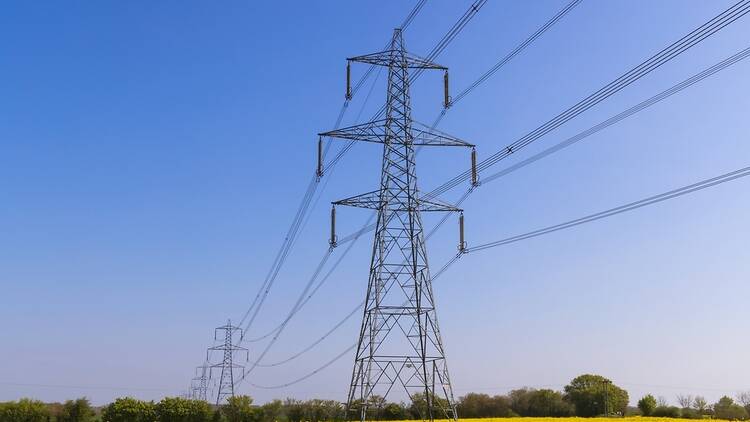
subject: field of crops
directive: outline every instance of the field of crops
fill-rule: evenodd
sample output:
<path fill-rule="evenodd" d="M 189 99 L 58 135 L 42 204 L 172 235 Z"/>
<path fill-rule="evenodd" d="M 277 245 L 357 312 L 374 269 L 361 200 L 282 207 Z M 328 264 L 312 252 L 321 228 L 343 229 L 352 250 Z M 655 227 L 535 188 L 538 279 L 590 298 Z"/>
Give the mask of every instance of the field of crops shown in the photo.
<path fill-rule="evenodd" d="M 696 419 L 667 418 L 657 417 L 643 417 L 637 416 L 635 417 L 613 418 L 602 418 L 563 417 L 559 418 L 547 417 L 524 417 L 502 418 L 461 418 L 460 422 L 696 422 Z M 711 422 L 718 421 L 723 421 L 718 419 L 712 419 Z M 446 420 L 440 420 L 440 422 L 453 422 Z M 397 422 L 415 422 L 413 421 L 394 421 Z"/>

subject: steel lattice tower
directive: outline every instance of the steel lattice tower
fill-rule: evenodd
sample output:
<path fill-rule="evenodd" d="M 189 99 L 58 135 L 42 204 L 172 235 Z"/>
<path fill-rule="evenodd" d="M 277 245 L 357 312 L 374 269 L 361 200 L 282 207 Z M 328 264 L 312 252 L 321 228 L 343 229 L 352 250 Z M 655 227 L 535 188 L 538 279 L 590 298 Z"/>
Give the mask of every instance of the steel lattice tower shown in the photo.
<path fill-rule="evenodd" d="M 222 352 L 222 362 L 210 366 L 209 377 L 213 378 L 213 370 L 217 368 L 221 368 L 220 379 L 218 385 L 218 389 L 216 405 L 220 404 L 228 397 L 234 397 L 234 369 L 244 369 L 244 366 L 234 363 L 234 358 L 236 353 L 244 353 L 246 356 L 245 361 L 249 360 L 249 354 L 248 349 L 234 344 L 233 337 L 235 332 L 239 332 L 242 338 L 242 329 L 232 325 L 230 320 L 226 325 L 215 329 L 215 340 L 219 339 L 218 332 L 224 331 L 223 344 L 209 348 L 207 352 L 207 361 L 211 359 L 209 356 L 211 351 L 218 351 Z"/>
<path fill-rule="evenodd" d="M 196 376 L 192 379 L 191 390 L 191 398 L 195 400 L 208 401 L 208 390 L 209 365 L 207 361 L 203 365 L 196 367 Z"/>
<path fill-rule="evenodd" d="M 348 419 L 366 420 L 371 399 L 376 395 L 387 398 L 390 393 L 401 394 L 405 392 L 414 403 L 418 402 L 422 419 L 431 421 L 435 418 L 456 419 L 454 399 L 436 313 L 421 213 L 438 211 L 457 212 L 461 210 L 432 198 L 420 196 L 416 175 L 415 146 L 448 146 L 475 147 L 470 144 L 412 121 L 409 82 L 409 70 L 438 69 L 446 72 L 446 106 L 449 102 L 447 94 L 447 68 L 406 52 L 400 28 L 395 29 L 389 50 L 347 59 L 348 63 L 358 62 L 388 67 L 387 102 L 384 119 L 322 133 L 319 137 L 329 137 L 383 144 L 380 189 L 333 203 L 331 226 L 335 227 L 335 206 L 344 205 L 377 210 L 377 219 L 364 312 L 347 402 Z M 332 228 L 331 245 L 336 246 L 335 229 Z M 350 68 L 347 64 L 347 82 Z M 323 173 L 319 161 L 319 174 Z M 347 97 L 351 91 L 347 85 Z"/>

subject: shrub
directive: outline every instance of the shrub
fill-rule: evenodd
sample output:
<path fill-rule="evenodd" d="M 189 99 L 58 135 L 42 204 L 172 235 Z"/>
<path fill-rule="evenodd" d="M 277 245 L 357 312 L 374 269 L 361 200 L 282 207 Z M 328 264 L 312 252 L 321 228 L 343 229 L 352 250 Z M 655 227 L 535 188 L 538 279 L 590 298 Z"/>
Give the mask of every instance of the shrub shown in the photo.
<path fill-rule="evenodd" d="M 261 418 L 261 411 L 252 407 L 252 398 L 248 396 L 236 396 L 228 398 L 228 403 L 221 408 L 223 416 L 225 417 L 228 422 L 258 422 Z"/>
<path fill-rule="evenodd" d="M 457 406 L 459 416 L 463 418 L 507 417 L 514 415 L 511 409 L 511 402 L 506 396 L 490 396 L 486 394 L 470 393 L 459 399 Z"/>
<path fill-rule="evenodd" d="M 532 391 L 529 400 L 528 416 L 537 417 L 560 417 L 571 416 L 574 412 L 573 406 L 564 400 L 562 393 L 547 389 Z"/>
<path fill-rule="evenodd" d="M 76 401 L 70 400 L 66 401 L 62 406 L 57 421 L 62 422 L 89 422 L 94 420 L 95 414 L 94 410 L 91 407 L 90 403 L 86 397 L 75 400 Z"/>
<path fill-rule="evenodd" d="M 22 399 L 17 402 L 0 403 L 0 421 L 5 422 L 46 422 L 50 416 L 47 407 L 40 401 L 28 399 Z"/>
<path fill-rule="evenodd" d="M 212 411 L 208 403 L 204 401 L 181 399 L 183 398 L 165 398 L 155 405 L 155 411 L 158 422 L 210 422 L 213 416 Z"/>
<path fill-rule="evenodd" d="M 714 406 L 714 416 L 719 419 L 736 420 L 744 420 L 748 419 L 748 411 L 742 406 L 734 403 L 734 400 L 724 395 Z"/>
<path fill-rule="evenodd" d="M 680 418 L 680 409 L 675 406 L 657 406 L 652 412 L 651 416 L 657 417 Z"/>
<path fill-rule="evenodd" d="M 102 422 L 156 422 L 156 417 L 154 402 L 146 402 L 131 398 L 119 398 L 104 408 L 102 414 Z"/>
<path fill-rule="evenodd" d="M 653 411 L 658 406 L 656 400 L 653 395 L 649 394 L 638 401 L 638 407 L 644 416 L 648 416 L 652 415 Z"/>

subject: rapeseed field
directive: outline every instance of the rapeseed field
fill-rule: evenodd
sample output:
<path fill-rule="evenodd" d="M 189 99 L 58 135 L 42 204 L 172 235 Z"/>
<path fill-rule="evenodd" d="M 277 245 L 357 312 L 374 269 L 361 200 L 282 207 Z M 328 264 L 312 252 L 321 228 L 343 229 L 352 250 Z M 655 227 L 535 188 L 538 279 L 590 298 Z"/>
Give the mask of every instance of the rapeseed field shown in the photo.
<path fill-rule="evenodd" d="M 696 422 L 696 419 L 671 418 L 657 417 L 646 417 L 637 416 L 633 417 L 613 418 L 596 417 L 594 418 L 572 417 L 520 417 L 498 418 L 459 418 L 460 422 Z M 435 422 L 452 422 L 452 420 L 440 420 L 436 419 Z M 711 421 L 721 422 L 721 419 L 712 419 Z M 389 421 L 392 422 L 415 422 L 413 421 Z"/>

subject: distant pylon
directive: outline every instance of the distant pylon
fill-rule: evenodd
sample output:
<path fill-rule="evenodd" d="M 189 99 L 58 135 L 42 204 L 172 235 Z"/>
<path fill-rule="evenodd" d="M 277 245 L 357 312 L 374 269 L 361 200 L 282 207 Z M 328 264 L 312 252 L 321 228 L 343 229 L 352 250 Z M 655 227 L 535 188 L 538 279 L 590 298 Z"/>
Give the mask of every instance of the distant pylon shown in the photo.
<path fill-rule="evenodd" d="M 419 410 L 422 419 L 431 421 L 436 418 L 456 419 L 455 404 L 436 313 L 424 235 L 421 213 L 438 211 L 457 212 L 463 211 L 435 198 L 422 196 L 417 186 L 415 146 L 456 146 L 474 148 L 474 145 L 412 121 L 409 82 L 409 70 L 438 69 L 446 72 L 444 79 L 447 88 L 447 68 L 406 52 L 401 30 L 396 28 L 389 50 L 351 58 L 347 62 L 358 62 L 388 67 L 387 105 L 384 119 L 319 134 L 321 138 L 329 137 L 383 144 L 380 189 L 333 203 L 332 224 L 335 224 L 335 206 L 344 205 L 377 210 L 377 219 L 364 312 L 347 402 L 347 418 L 365 421 L 368 417 L 368 409 L 375 394 L 387 398 L 390 393 L 406 393 Z M 335 247 L 335 232 L 332 231 L 331 245 Z M 446 87 L 445 106 L 450 105 Z"/>
<path fill-rule="evenodd" d="M 210 367 L 208 361 L 202 365 L 197 367 L 196 368 L 196 376 L 192 379 L 191 388 L 191 398 L 194 400 L 208 401 L 209 371 Z"/>
<path fill-rule="evenodd" d="M 221 369 L 220 379 L 218 385 L 216 405 L 220 404 L 228 397 L 234 397 L 234 369 L 244 369 L 244 366 L 234 363 L 235 353 L 245 353 L 245 361 L 249 361 L 249 354 L 248 349 L 234 344 L 233 339 L 234 332 L 239 332 L 242 339 L 242 329 L 231 324 L 231 320 L 229 320 L 226 325 L 215 329 L 214 341 L 219 339 L 218 332 L 223 330 L 223 344 L 209 348 L 207 352 L 207 361 L 210 361 L 210 351 L 218 351 L 222 352 L 222 362 L 210 365 L 209 373 L 209 377 L 213 379 L 213 370 L 217 368 Z"/>

